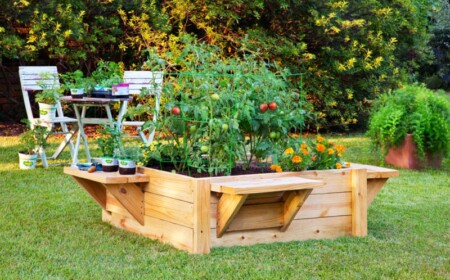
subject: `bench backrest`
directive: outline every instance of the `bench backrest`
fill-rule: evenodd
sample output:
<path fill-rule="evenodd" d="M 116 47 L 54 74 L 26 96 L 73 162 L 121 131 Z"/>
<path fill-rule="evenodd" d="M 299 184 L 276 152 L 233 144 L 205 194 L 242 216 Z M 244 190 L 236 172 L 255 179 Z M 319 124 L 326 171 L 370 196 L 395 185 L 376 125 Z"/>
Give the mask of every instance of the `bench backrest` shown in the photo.
<path fill-rule="evenodd" d="M 155 95 L 159 96 L 161 93 L 164 73 L 159 71 L 124 71 L 124 82 L 129 84 L 129 93 L 135 95 L 140 93 L 142 88 L 148 89 L 150 95 Z"/>

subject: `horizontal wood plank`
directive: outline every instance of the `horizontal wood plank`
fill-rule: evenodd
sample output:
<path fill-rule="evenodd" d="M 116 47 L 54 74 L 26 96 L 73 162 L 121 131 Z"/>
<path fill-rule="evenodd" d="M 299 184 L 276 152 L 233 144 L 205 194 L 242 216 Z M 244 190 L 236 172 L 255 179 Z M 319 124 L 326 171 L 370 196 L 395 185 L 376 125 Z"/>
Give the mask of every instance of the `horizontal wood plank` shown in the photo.
<path fill-rule="evenodd" d="M 74 177 L 83 178 L 88 180 L 105 184 L 109 184 L 132 183 L 145 183 L 149 181 L 149 176 L 145 174 L 139 173 L 132 175 L 122 175 L 117 172 L 106 172 L 98 171 L 91 173 L 86 171 L 82 171 L 77 168 L 73 167 L 64 167 L 64 173 L 70 175 Z"/>
<path fill-rule="evenodd" d="M 188 227 L 193 228 L 193 218 L 194 214 L 193 209 L 194 205 L 191 203 L 147 192 L 145 192 L 145 215 L 178 224 Z"/>
<path fill-rule="evenodd" d="M 284 177 L 282 178 L 276 178 L 258 179 L 245 181 L 225 182 L 217 182 L 211 184 L 211 190 L 213 191 L 225 193 L 230 194 L 250 194 L 270 192 L 274 192 L 305 189 L 319 187 L 325 184 L 320 181 L 308 179 L 297 177 Z"/>
<path fill-rule="evenodd" d="M 284 242 L 289 241 L 313 239 L 331 238 L 335 238 L 343 236 L 351 236 L 352 226 L 351 216 L 340 216 L 338 217 L 333 217 L 313 219 L 294 220 L 291 224 L 289 229 L 285 232 L 280 232 L 277 228 L 238 232 L 226 232 L 221 238 L 217 238 L 214 233 L 214 229 L 211 229 L 212 247 L 225 246 L 232 246 L 251 245 L 261 243 Z"/>

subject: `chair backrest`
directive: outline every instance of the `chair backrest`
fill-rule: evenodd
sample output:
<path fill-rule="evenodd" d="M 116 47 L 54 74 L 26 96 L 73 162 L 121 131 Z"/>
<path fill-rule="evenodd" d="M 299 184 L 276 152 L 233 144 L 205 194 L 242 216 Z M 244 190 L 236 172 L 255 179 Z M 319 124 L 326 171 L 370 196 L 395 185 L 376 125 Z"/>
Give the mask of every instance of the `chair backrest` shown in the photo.
<path fill-rule="evenodd" d="M 161 93 L 164 73 L 159 71 L 124 71 L 124 82 L 129 84 L 129 93 L 135 95 L 141 93 L 141 89 L 145 88 L 149 90 L 149 95 L 157 95 L 158 98 Z"/>
<path fill-rule="evenodd" d="M 57 68 L 56 66 L 19 66 L 19 74 L 24 103 L 26 110 L 27 116 L 31 124 L 33 124 L 35 118 L 34 117 L 32 111 L 30 100 L 29 91 L 43 90 L 43 86 L 47 85 L 52 86 L 55 88 L 59 88 L 60 87 Z M 63 117 L 63 113 L 61 105 L 58 101 L 57 103 L 57 116 Z M 48 78 L 45 78 L 41 75 L 49 73 L 43 76 L 48 76 Z"/>

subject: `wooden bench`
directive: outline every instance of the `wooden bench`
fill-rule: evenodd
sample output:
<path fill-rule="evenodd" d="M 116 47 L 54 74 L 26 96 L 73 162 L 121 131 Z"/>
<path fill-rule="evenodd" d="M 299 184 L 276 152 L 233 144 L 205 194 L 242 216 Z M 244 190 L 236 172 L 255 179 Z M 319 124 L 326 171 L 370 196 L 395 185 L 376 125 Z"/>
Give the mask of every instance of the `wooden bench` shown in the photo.
<path fill-rule="evenodd" d="M 217 224 L 216 231 L 217 237 L 222 237 L 246 200 L 249 195 L 254 194 L 274 192 L 284 192 L 283 199 L 284 204 L 283 211 L 283 223 L 279 231 L 286 231 L 294 218 L 314 188 L 325 185 L 322 181 L 307 179 L 299 177 L 283 177 L 279 178 L 259 179 L 244 181 L 222 182 L 211 183 L 211 191 L 223 193 L 218 203 L 217 212 Z"/>
<path fill-rule="evenodd" d="M 94 199 L 103 209 L 107 211 L 106 206 L 107 191 L 109 191 L 124 207 L 142 226 L 144 223 L 144 197 L 143 186 L 140 184 L 149 182 L 149 176 L 145 174 L 137 173 L 133 175 L 122 175 L 112 172 L 105 172 L 97 171 L 89 174 L 87 171 L 81 171 L 73 167 L 64 167 L 64 173 L 72 176 Z"/>

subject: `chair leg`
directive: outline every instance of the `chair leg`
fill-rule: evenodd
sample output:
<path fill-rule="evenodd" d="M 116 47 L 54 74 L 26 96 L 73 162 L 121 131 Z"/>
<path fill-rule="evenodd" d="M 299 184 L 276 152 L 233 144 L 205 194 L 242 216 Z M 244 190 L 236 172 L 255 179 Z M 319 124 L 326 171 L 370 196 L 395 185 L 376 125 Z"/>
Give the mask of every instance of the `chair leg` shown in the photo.
<path fill-rule="evenodd" d="M 46 150 L 42 147 L 39 148 L 39 153 L 41 161 L 42 161 L 43 165 L 44 168 L 48 168 L 48 164 L 46 155 L 45 151 Z"/>
<path fill-rule="evenodd" d="M 70 149 L 71 155 L 71 157 L 73 157 L 74 147 L 72 140 L 77 130 L 71 130 L 69 131 L 66 124 L 62 124 L 62 131 L 66 133 L 63 140 L 57 149 L 54 153 L 52 157 L 56 159 L 64 149 L 68 144 Z"/>

